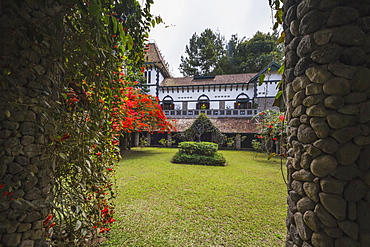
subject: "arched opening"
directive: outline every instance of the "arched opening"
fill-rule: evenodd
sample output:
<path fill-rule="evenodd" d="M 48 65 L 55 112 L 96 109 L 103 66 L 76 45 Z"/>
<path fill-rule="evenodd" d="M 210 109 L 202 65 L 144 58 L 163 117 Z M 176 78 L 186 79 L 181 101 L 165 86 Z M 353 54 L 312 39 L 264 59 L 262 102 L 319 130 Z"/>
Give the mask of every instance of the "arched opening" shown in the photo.
<path fill-rule="evenodd" d="M 236 101 L 234 104 L 234 108 L 237 109 L 252 109 L 252 102 L 250 98 L 244 93 L 242 93 L 237 96 Z"/>
<path fill-rule="evenodd" d="M 198 101 L 196 105 L 196 109 L 210 109 L 209 97 L 207 95 L 203 94 L 204 95 L 199 96 Z"/>
<path fill-rule="evenodd" d="M 173 99 L 171 96 L 168 95 L 163 98 L 161 106 L 163 110 L 174 110 L 174 106 Z"/>

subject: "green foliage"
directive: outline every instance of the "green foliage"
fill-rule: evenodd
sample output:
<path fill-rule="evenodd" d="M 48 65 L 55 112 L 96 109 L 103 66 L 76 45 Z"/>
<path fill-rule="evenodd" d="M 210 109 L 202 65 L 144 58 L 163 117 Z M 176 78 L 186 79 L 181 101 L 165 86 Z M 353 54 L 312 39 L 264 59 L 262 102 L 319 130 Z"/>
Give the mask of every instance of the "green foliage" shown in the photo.
<path fill-rule="evenodd" d="M 273 34 L 268 33 L 266 34 L 258 31 L 251 39 L 239 39 L 237 35 L 232 35 L 231 39 L 226 43 L 224 39 L 219 33 L 214 33 L 211 29 L 207 29 L 199 36 L 195 33 L 190 40 L 189 46 L 186 46 L 185 51 L 189 57 L 181 57 L 180 71 L 186 76 L 217 74 L 254 73 L 261 70 L 272 61 L 282 64 L 284 54 L 282 44 L 278 44 L 278 35 L 275 31 Z M 213 38 L 214 42 L 211 42 Z"/>
<path fill-rule="evenodd" d="M 142 147 L 149 146 L 148 138 L 146 137 L 140 137 L 139 142 L 139 146 Z"/>
<path fill-rule="evenodd" d="M 192 36 L 189 41 L 189 45 L 190 46 L 186 45 L 185 51 L 187 55 L 185 58 L 181 55 L 181 63 L 179 68 L 181 73 L 185 76 L 204 75 L 208 75 L 212 73 L 217 64 L 220 59 L 224 54 L 224 37 L 218 33 L 214 32 L 210 29 L 206 29 L 198 36 L 195 32 Z"/>
<path fill-rule="evenodd" d="M 201 140 L 201 138 L 204 133 L 210 132 L 213 134 L 214 140 L 214 141 L 220 145 L 224 143 L 226 136 L 223 134 L 221 132 L 218 128 L 214 126 L 208 117 L 205 113 L 200 113 L 191 126 L 182 133 L 178 135 L 181 139 L 189 141 L 193 141 L 195 138 L 199 143 Z"/>
<path fill-rule="evenodd" d="M 179 151 L 180 153 L 189 154 L 197 154 L 201 155 L 212 156 L 216 153 L 218 149 L 218 145 L 216 143 L 208 142 L 180 142 L 178 148 L 179 146 Z"/>
<path fill-rule="evenodd" d="M 272 61 L 274 61 L 279 64 L 282 64 L 283 60 L 283 46 L 277 42 L 278 38 L 276 33 L 271 34 L 269 33 L 265 34 L 258 31 L 251 39 L 240 42 L 237 46 L 236 51 L 234 56 L 234 60 L 237 67 L 237 73 L 250 73 L 257 72 L 261 70 Z"/>
<path fill-rule="evenodd" d="M 177 152 L 174 156 L 172 160 L 173 163 L 188 164 L 208 165 L 211 166 L 224 166 L 226 162 L 226 161 L 222 154 L 220 153 L 216 153 L 212 156 L 196 154 L 190 154 Z"/>
<path fill-rule="evenodd" d="M 158 141 L 158 142 L 164 146 L 165 147 L 169 147 L 173 145 L 171 144 L 173 144 L 177 141 L 170 139 L 172 140 L 170 140 L 163 138 Z"/>
<path fill-rule="evenodd" d="M 223 154 L 217 153 L 218 147 L 217 143 L 205 142 L 180 142 L 179 145 L 179 150 L 174 156 L 172 160 L 173 163 L 197 164 L 203 165 L 220 166 L 225 166 L 226 161 L 222 155 Z"/>
<path fill-rule="evenodd" d="M 236 146 L 236 137 L 240 138 L 240 142 L 242 142 L 248 137 L 246 136 L 242 136 L 239 134 L 235 135 L 237 136 L 228 137 L 226 141 L 226 146 L 229 148 L 235 148 Z"/>
<path fill-rule="evenodd" d="M 253 139 L 251 143 L 252 144 L 252 148 L 256 151 L 259 152 L 263 151 L 262 145 L 261 142 L 256 139 Z"/>
<path fill-rule="evenodd" d="M 284 145 L 284 140 L 286 136 L 286 130 L 284 113 L 279 111 L 270 109 L 271 110 L 266 110 L 259 113 L 251 119 L 258 123 L 257 129 L 258 129 L 257 139 L 258 138 L 263 148 L 268 154 L 272 154 L 272 152 L 275 143 L 279 143 L 281 148 L 280 152 L 283 152 Z"/>

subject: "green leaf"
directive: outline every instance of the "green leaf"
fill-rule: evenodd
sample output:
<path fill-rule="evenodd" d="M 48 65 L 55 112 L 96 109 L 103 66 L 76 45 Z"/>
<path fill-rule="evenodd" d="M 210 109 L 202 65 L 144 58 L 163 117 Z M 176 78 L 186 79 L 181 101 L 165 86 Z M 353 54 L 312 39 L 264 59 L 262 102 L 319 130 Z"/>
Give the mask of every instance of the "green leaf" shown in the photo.
<path fill-rule="evenodd" d="M 95 4 L 92 4 L 89 8 L 90 12 L 89 10 L 90 14 L 91 14 L 95 16 L 99 16 L 97 15 L 101 14 L 102 11 L 100 6 Z"/>
<path fill-rule="evenodd" d="M 257 85 L 261 86 L 264 82 L 264 80 L 266 76 L 265 74 L 261 74 L 259 78 L 259 84 Z"/>
<path fill-rule="evenodd" d="M 283 74 L 285 70 L 285 66 L 283 64 L 278 70 L 278 74 Z"/>
<path fill-rule="evenodd" d="M 113 29 L 113 33 L 116 34 L 118 30 L 118 23 L 116 19 L 112 17 Z"/>
<path fill-rule="evenodd" d="M 62 159 L 66 160 L 69 158 L 65 155 L 67 154 L 61 153 L 59 153 L 59 155 Z"/>
<path fill-rule="evenodd" d="M 272 153 L 268 155 L 268 160 L 269 160 L 277 155 L 275 154 L 277 153 Z"/>
<path fill-rule="evenodd" d="M 281 79 L 277 84 L 276 89 L 279 89 L 283 81 Z"/>
<path fill-rule="evenodd" d="M 281 89 L 280 91 L 278 91 L 275 97 L 277 99 L 279 99 L 281 96 L 283 92 Z"/>

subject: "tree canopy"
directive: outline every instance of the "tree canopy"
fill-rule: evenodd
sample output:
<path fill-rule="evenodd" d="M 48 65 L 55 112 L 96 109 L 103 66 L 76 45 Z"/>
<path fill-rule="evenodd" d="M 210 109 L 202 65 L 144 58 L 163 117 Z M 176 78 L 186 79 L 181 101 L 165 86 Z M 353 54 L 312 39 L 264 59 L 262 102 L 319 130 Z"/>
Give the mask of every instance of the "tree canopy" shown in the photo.
<path fill-rule="evenodd" d="M 189 45 L 186 46 L 185 51 L 189 56 L 185 57 L 181 56 L 180 70 L 185 76 L 202 75 L 206 75 L 212 73 L 220 60 L 224 56 L 225 52 L 224 45 L 224 39 L 218 32 L 214 32 L 210 29 L 206 29 L 198 36 L 195 32 L 192 36 L 189 41 Z"/>
<path fill-rule="evenodd" d="M 258 31 L 251 39 L 239 38 L 237 34 L 233 35 L 227 43 L 224 38 L 220 33 L 212 31 L 211 29 L 207 29 L 198 36 L 196 33 L 194 33 L 185 49 L 187 56 L 181 58 L 180 70 L 184 76 L 204 75 L 215 74 L 226 74 L 247 73 L 259 71 L 272 61 L 281 63 L 283 58 L 282 45 L 278 43 L 278 37 L 277 33 L 270 34 L 266 34 Z"/>

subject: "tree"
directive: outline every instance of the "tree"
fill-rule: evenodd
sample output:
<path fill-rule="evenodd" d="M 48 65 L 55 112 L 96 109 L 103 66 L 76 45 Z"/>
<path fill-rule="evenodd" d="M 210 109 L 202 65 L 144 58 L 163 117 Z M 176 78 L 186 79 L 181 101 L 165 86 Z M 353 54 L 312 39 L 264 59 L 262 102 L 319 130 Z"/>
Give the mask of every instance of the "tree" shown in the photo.
<path fill-rule="evenodd" d="M 288 124 L 287 130 L 288 156 L 287 162 L 288 178 L 288 213 L 287 222 L 288 234 L 285 246 L 368 246 L 370 242 L 370 162 L 370 134 L 368 130 L 370 125 L 370 84 L 368 79 L 370 75 L 370 67 L 366 58 L 369 54 L 368 48 L 369 28 L 363 23 L 370 18 L 370 4 L 366 1 L 300 1 L 284 1 L 284 29 L 286 50 L 283 95 L 287 109 L 286 120 Z M 276 7 L 281 1 L 274 1 Z"/>
<path fill-rule="evenodd" d="M 181 73 L 185 76 L 204 75 L 211 74 L 217 65 L 219 60 L 224 54 L 224 38 L 218 32 L 214 32 L 210 29 L 206 29 L 198 36 L 195 32 L 192 36 L 189 41 L 189 45 L 186 46 L 185 51 L 187 53 L 188 57 L 181 56 L 181 63 L 179 68 Z"/>
<path fill-rule="evenodd" d="M 257 72 L 261 70 L 268 64 L 272 61 L 274 61 L 281 64 L 283 56 L 282 52 L 282 48 L 277 41 L 278 39 L 276 34 L 264 33 L 258 31 L 251 39 L 239 42 L 236 47 L 235 51 L 230 58 L 233 61 L 235 70 L 239 73 L 250 73 Z"/>
<path fill-rule="evenodd" d="M 283 55 L 281 45 L 278 44 L 277 34 L 265 34 L 258 31 L 253 38 L 246 40 L 245 37 L 239 39 L 237 34 L 233 35 L 230 40 L 226 43 L 223 37 L 218 33 L 214 33 L 211 29 L 207 29 L 199 36 L 195 33 L 192 37 L 185 51 L 189 57 L 181 57 L 180 71 L 186 76 L 214 74 L 224 74 L 251 73 L 259 71 L 272 61 L 281 63 Z"/>
<path fill-rule="evenodd" d="M 182 133 L 181 132 L 180 138 L 186 140 L 193 141 L 195 138 L 197 142 L 201 142 L 202 140 L 202 135 L 206 133 L 212 133 L 213 135 L 214 141 L 221 145 L 222 144 L 223 144 L 226 138 L 227 137 L 223 134 L 222 134 L 218 128 L 214 126 L 206 114 L 202 113 L 200 113 L 191 126 Z"/>

